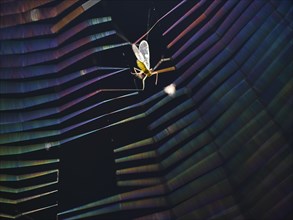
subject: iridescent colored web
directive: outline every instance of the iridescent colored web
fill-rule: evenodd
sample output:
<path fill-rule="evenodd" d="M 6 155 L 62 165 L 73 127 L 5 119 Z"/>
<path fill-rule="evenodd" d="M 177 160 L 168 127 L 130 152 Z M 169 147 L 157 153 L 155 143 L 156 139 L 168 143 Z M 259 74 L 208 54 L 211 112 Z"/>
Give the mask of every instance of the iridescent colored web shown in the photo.
<path fill-rule="evenodd" d="M 162 35 L 170 40 L 167 46 L 175 61 L 178 77 L 173 83 L 178 88 L 174 96 L 168 96 L 161 91 L 150 97 L 157 101 L 130 118 L 143 117 L 148 119 L 148 128 L 151 135 L 122 146 L 118 146 L 114 151 L 116 158 L 118 185 L 122 187 L 133 187 L 133 190 L 122 193 L 59 213 L 60 217 L 68 219 L 80 219 L 91 216 L 107 216 L 117 212 L 121 215 L 133 215 L 140 219 L 234 219 L 238 218 L 257 219 L 275 219 L 290 218 L 292 198 L 291 175 L 292 160 L 291 137 L 293 120 L 292 115 L 292 1 L 242 1 L 188 1 L 175 10 L 177 19 L 168 18 L 173 22 Z M 135 214 L 139 211 L 149 214 Z"/>
<path fill-rule="evenodd" d="M 10 209 L 1 210 L 1 218 L 16 218 L 56 207 L 59 177 L 59 157 L 50 152 L 62 144 L 86 135 L 87 131 L 80 127 L 94 121 L 123 110 L 119 109 L 96 117 L 89 120 L 79 121 L 76 118 L 104 105 L 122 99 L 126 99 L 137 94 L 137 92 L 124 92 L 108 96 L 103 94 L 109 88 L 103 88 L 101 82 L 109 79 L 113 80 L 119 75 L 129 73 L 129 69 L 122 67 L 98 66 L 93 64 L 82 69 L 73 68 L 75 64 L 80 64 L 94 55 L 101 54 L 105 51 L 129 45 L 129 43 L 122 42 L 111 25 L 112 18 L 108 16 L 91 18 L 84 20 L 80 20 L 80 16 L 86 16 L 89 9 L 101 7 L 99 0 L 77 1 L 56 1 L 52 0 L 36 1 L 27 0 L 21 1 L 15 1 L 3 0 L 0 9 L 1 38 L 0 89 L 1 96 L 0 103 L 0 158 L 0 192 L 4 195 L 0 202 Z M 96 103 L 86 104 L 81 108 L 77 108 L 81 105 L 94 98 L 98 99 Z M 86 87 L 93 87 L 99 85 L 95 89 L 79 92 Z M 75 129 L 80 129 L 77 135 L 70 132 Z M 74 121 L 65 127 L 63 123 Z M 37 152 L 43 152 L 40 156 Z M 106 38 L 107 44 L 103 43 Z M 66 138 L 61 135 L 67 134 Z M 20 210 L 17 214 L 16 210 Z"/>

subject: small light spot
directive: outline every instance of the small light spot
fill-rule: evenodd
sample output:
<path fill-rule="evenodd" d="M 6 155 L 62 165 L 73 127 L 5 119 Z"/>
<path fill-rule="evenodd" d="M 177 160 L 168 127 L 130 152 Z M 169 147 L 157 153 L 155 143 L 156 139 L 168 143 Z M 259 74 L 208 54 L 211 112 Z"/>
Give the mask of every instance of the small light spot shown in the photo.
<path fill-rule="evenodd" d="M 173 96 L 174 95 L 176 91 L 176 87 L 175 84 L 170 84 L 170 85 L 164 88 L 164 92 L 168 94 L 169 96 Z"/>
<path fill-rule="evenodd" d="M 80 70 L 80 75 L 82 75 L 82 76 L 86 74 L 86 71 L 84 70 Z"/>
<path fill-rule="evenodd" d="M 48 152 L 52 146 L 52 144 L 51 143 L 47 143 L 45 144 L 45 148 Z"/>
<path fill-rule="evenodd" d="M 38 21 L 40 16 L 40 14 L 39 9 L 34 9 L 30 11 L 30 16 L 32 21 Z"/>

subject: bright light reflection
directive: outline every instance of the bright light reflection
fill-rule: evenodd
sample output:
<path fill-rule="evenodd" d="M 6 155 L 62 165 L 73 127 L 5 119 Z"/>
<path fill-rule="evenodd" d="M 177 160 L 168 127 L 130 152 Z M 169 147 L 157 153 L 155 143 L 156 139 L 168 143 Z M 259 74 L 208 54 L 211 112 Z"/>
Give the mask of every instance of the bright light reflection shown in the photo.
<path fill-rule="evenodd" d="M 170 85 L 164 88 L 164 92 L 171 96 L 173 96 L 174 95 L 176 91 L 176 87 L 175 84 L 170 84 Z"/>

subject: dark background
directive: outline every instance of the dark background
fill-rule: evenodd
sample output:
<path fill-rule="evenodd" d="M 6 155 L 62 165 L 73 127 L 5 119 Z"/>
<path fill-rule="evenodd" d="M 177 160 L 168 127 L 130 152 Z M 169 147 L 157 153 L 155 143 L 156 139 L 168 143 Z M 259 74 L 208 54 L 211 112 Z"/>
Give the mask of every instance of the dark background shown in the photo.
<path fill-rule="evenodd" d="M 154 85 L 155 77 L 147 78 L 145 91 L 125 98 L 112 100 L 129 92 L 103 92 L 89 96 L 100 89 L 141 88 L 141 81 L 130 74 L 136 59 L 129 45 L 94 53 L 94 48 L 126 42 L 132 43 L 142 36 L 159 18 L 176 5 L 178 1 L 102 1 L 69 22 L 58 33 L 44 32 L 44 28 L 50 28 L 88 0 L 81 0 L 66 7 L 65 11 L 56 16 L 50 8 L 54 9 L 64 1 L 55 0 L 41 6 L 51 15 L 48 19 L 36 21 L 36 26 L 30 22 L 6 28 L 0 27 L 1 33 L 8 33 L 11 42 L 3 41 L 8 52 L 14 48 L 19 52 L 18 43 L 23 43 L 22 34 L 36 33 L 24 40 L 25 47 L 38 46 L 37 39 L 50 44 L 82 23 L 84 28 L 58 46 L 57 52 L 69 47 L 75 48 L 57 59 L 52 58 L 45 62 L 41 62 L 36 75 L 32 74 L 32 79 L 15 75 L 13 68 L 6 82 L 22 82 L 26 87 L 33 80 L 38 84 L 39 79 L 43 80 L 39 89 L 23 93 L 16 89 L 14 94 L 4 92 L 3 97 L 15 99 L 21 108 L 13 108 L 11 115 L 18 117 L 19 110 L 31 114 L 37 109 L 45 113 L 54 109 L 54 113 L 39 119 L 56 119 L 61 121 L 27 130 L 35 136 L 34 131 L 61 131 L 58 135 L 19 141 L 15 140 L 8 145 L 22 146 L 49 143 L 55 141 L 62 141 L 57 147 L 26 153 L 8 154 L 0 157 L 5 162 L 16 161 L 12 169 L 1 169 L 2 174 L 22 175 L 47 170 L 60 170 L 59 182 L 44 188 L 18 193 L 1 192 L 2 198 L 19 199 L 59 189 L 56 193 L 16 204 L 1 203 L 0 210 L 14 216 L 31 210 L 35 211 L 19 219 L 56 219 L 56 214 L 124 192 L 135 190 L 135 188 L 117 187 L 117 181 L 151 177 L 168 178 L 167 174 L 177 169 L 183 172 L 175 177 L 185 185 L 162 196 L 170 203 L 160 209 L 141 209 L 113 212 L 113 204 L 62 215 L 62 219 L 97 209 L 111 212 L 106 215 L 98 215 L 88 219 L 130 219 L 156 212 L 175 210 L 175 214 L 186 205 L 190 207 L 189 211 L 181 214 L 199 214 L 199 219 L 217 218 L 226 219 L 240 218 L 245 219 L 261 219 L 268 216 L 272 219 L 292 219 L 291 169 L 292 165 L 292 130 L 290 77 L 292 72 L 292 57 L 290 40 L 292 36 L 292 1 L 259 0 L 255 1 L 235 1 L 235 6 L 225 12 L 225 4 L 234 2 L 208 0 L 171 31 L 167 37 L 161 37 L 162 33 L 199 1 L 187 1 L 173 13 L 158 24 L 146 38 L 151 46 L 151 67 L 163 56 L 173 55 L 175 61 L 164 65 L 177 65 L 178 71 L 160 74 L 158 86 Z M 115 175 L 117 170 L 153 164 L 164 165 L 167 158 L 176 158 L 176 162 L 154 172 L 138 173 L 134 175 Z M 57 181 L 57 171 L 50 175 L 19 181 L 1 181 L 9 187 L 18 188 Z M 168 151 L 152 159 L 116 164 L 115 159 L 162 148 L 170 146 Z M 98 81 L 94 80 L 114 70 L 96 70 L 81 76 L 79 71 L 97 66 L 128 68 L 125 72 Z M 154 144 L 114 154 L 112 150 L 147 138 L 154 138 Z M 60 159 L 60 163 L 26 167 L 18 167 L 18 160 Z M 27 55 L 10 54 L 0 55 L 8 62 L 5 68 L 14 67 L 13 58 L 21 71 Z M 161 90 L 176 79 L 177 91 L 185 92 L 170 99 Z M 24 97 L 29 103 L 42 95 L 57 98 L 28 107 L 18 102 Z M 106 128 L 114 123 L 143 113 L 153 108 L 157 108 L 144 118 Z M 48 65 L 57 66 L 69 60 L 77 61 L 51 74 L 42 74 Z M 65 83 L 47 87 L 46 80 L 58 80 L 73 73 L 78 77 Z M 87 25 L 90 19 L 112 15 L 113 21 L 101 24 Z M 119 34 L 95 40 L 91 36 L 115 29 Z M 28 60 L 33 61 L 46 52 L 50 55 L 56 51 L 48 47 L 46 51 L 38 51 Z M 2 0 L 11 3 L 9 9 L 16 3 L 23 7 L 31 1 L 20 1 Z M 5 20 L 8 24 L 12 22 L 24 22 L 25 18 L 13 19 L 17 12 Z M 180 35 L 196 18 L 199 22 L 185 35 Z M 182 38 L 169 50 L 163 49 L 177 36 Z M 68 120 L 62 121 L 65 117 L 81 111 L 85 111 Z M 42 210 L 34 209 L 57 203 L 60 205 Z M 131 106 L 128 110 L 113 114 L 108 113 Z M 85 99 L 67 108 L 65 106 L 81 98 Z M 176 200 L 180 190 L 184 190 L 182 200 Z M 143 101 L 154 96 L 158 98 L 140 105 Z M 187 49 L 183 47 L 189 39 L 193 41 Z M 185 155 L 177 160 L 177 150 Z M 184 161 L 189 161 L 190 170 L 185 168 Z M 175 54 L 178 49 L 183 49 L 178 58 Z M 158 121 L 158 127 L 146 128 Z M 187 150 L 189 141 L 196 144 Z M 82 45 L 77 43 L 84 40 L 88 43 Z M 211 12 L 203 21 L 207 10 Z M 201 32 L 201 28 L 208 28 L 207 32 Z M 20 118 L 16 124 L 22 126 Z M 78 139 L 68 141 L 72 136 Z M 188 188 L 192 183 L 192 193 Z M 72 89 L 84 85 L 77 90 Z M 84 51 L 90 51 L 86 56 Z"/>
<path fill-rule="evenodd" d="M 132 122 L 106 129 L 65 144 L 60 149 L 60 154 L 59 198 L 59 212 L 60 212 L 122 192 L 127 191 L 127 188 L 121 188 L 116 185 L 117 180 L 115 170 L 119 167 L 115 164 L 113 151 L 114 149 L 130 143 L 143 137 L 150 136 L 142 120 Z M 178 3 L 178 1 L 103 1 L 103 7 L 94 7 L 88 15 L 99 18 L 99 14 L 111 15 L 113 21 L 108 30 L 114 29 L 120 34 L 131 42 L 135 41 L 139 38 L 162 16 L 166 13 Z M 159 86 L 154 86 L 155 76 L 146 80 L 146 87 L 145 91 L 129 98 L 96 108 L 85 116 L 74 120 L 86 120 L 111 111 L 143 100 L 170 83 L 174 77 L 171 76 L 167 73 L 159 77 Z M 135 57 L 130 46 L 107 51 L 96 55 L 90 59 L 84 61 L 73 69 L 82 69 L 81 65 L 88 66 L 95 64 L 99 66 L 107 66 L 126 67 L 133 68 L 135 65 Z M 166 43 L 161 36 L 162 32 L 166 30 L 166 25 L 163 19 L 149 34 L 146 38 L 150 44 L 151 62 L 151 68 L 155 65 L 163 55 L 167 58 L 168 54 L 165 48 Z M 141 87 L 141 82 L 130 74 L 120 78 L 114 78 L 98 86 L 105 88 L 132 88 Z M 135 113 L 132 109 L 132 112 L 125 112 L 118 115 L 113 115 L 89 124 L 79 129 L 92 130 L 110 124 Z M 119 93 L 102 94 L 103 99 L 125 94 Z M 96 31 L 91 29 L 84 35 L 92 34 Z M 90 102 L 94 103 L 99 100 L 93 98 Z M 124 216 L 126 219 L 132 216 Z M 80 133 L 77 128 L 76 133 Z M 71 136 L 74 132 L 67 135 Z M 121 38 L 117 39 L 121 42 Z M 74 124 L 74 121 L 69 122 Z"/>

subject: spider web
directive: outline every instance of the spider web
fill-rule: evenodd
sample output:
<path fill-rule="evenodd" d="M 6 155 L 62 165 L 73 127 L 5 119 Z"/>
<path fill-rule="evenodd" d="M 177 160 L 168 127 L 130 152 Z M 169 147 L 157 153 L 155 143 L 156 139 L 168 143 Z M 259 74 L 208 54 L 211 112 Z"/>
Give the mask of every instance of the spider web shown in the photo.
<path fill-rule="evenodd" d="M 289 189 L 290 182 L 287 175 L 292 164 L 292 151 L 290 150 L 292 117 L 290 113 L 290 72 L 292 68 L 292 60 L 288 57 L 293 45 L 288 41 L 292 36 L 291 25 L 288 21 L 292 10 L 292 4 L 287 1 L 272 2 L 262 1 L 201 1 L 196 3 L 190 1 L 186 7 L 180 11 L 177 20 L 164 32 L 163 36 L 171 38 L 168 48 L 173 52 L 172 58 L 176 60 L 176 66 L 180 75 L 173 83 L 179 88 L 173 97 L 167 96 L 160 91 L 137 105 L 150 106 L 143 110 L 139 110 L 131 118 L 144 118 L 150 133 L 144 137 L 115 148 L 118 181 L 118 185 L 131 190 L 64 212 L 62 216 L 73 216 L 67 219 L 76 219 L 88 216 L 111 216 L 111 213 L 119 212 L 121 216 L 124 211 L 128 217 L 140 219 L 174 219 L 247 218 L 251 219 L 264 218 L 278 218 L 289 217 L 291 196 L 285 193 L 278 194 L 283 187 Z M 277 22 L 274 16 L 278 14 Z"/>
<path fill-rule="evenodd" d="M 128 47 L 113 31 L 111 23 L 112 18 L 105 14 L 98 1 L 47 1 L 22 1 L 22 4 L 7 0 L 1 2 L 0 12 L 1 32 L 1 131 L 0 146 L 1 160 L 0 191 L 4 195 L 1 201 L 1 218 L 16 218 L 24 215 L 39 219 L 48 216 L 70 219 L 81 219 L 87 217 L 94 219 L 181 219 L 232 219 L 236 218 L 259 219 L 290 219 L 292 198 L 290 172 L 292 165 L 291 135 L 292 131 L 291 97 L 292 91 L 292 1 L 186 1 L 172 12 L 172 16 L 166 17 L 162 38 L 166 41 L 168 50 L 176 65 L 177 73 L 169 77 L 165 84 L 175 83 L 177 90 L 173 97 L 165 94 L 162 86 L 139 95 L 135 93 L 108 93 L 98 89 L 113 84 L 113 80 L 129 73 L 127 68 L 94 65 L 94 63 L 116 63 L 115 52 Z M 64 17 L 73 19 L 66 23 Z M 60 205 L 57 211 L 57 197 Z"/>

